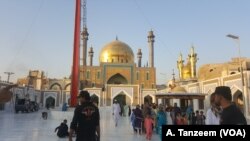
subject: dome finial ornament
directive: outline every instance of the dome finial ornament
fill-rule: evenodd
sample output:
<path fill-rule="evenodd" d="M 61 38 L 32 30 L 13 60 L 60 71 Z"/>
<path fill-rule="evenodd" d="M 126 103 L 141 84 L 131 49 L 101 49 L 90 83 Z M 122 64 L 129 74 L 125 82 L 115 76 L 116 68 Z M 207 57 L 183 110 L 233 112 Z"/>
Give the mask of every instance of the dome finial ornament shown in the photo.
<path fill-rule="evenodd" d="M 116 34 L 116 41 L 118 41 L 118 36 Z"/>

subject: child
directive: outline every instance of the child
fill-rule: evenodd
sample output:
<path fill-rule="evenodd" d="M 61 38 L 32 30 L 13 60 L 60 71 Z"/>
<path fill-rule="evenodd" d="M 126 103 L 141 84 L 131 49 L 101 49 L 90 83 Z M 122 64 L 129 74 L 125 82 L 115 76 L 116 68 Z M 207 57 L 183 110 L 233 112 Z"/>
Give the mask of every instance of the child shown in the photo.
<path fill-rule="evenodd" d="M 182 118 L 181 113 L 178 112 L 176 116 L 176 125 L 183 125 L 182 120 Z"/>
<path fill-rule="evenodd" d="M 144 126 L 146 130 L 146 138 L 147 140 L 151 140 L 152 134 L 152 126 L 154 123 L 154 122 L 149 113 L 148 113 L 146 117 L 144 122 Z"/>
<path fill-rule="evenodd" d="M 205 122 L 206 118 L 203 112 L 204 111 L 200 111 L 200 121 L 201 125 L 205 125 Z"/>
<path fill-rule="evenodd" d="M 188 125 L 188 118 L 186 114 L 183 114 L 182 117 L 182 124 L 184 125 Z"/>

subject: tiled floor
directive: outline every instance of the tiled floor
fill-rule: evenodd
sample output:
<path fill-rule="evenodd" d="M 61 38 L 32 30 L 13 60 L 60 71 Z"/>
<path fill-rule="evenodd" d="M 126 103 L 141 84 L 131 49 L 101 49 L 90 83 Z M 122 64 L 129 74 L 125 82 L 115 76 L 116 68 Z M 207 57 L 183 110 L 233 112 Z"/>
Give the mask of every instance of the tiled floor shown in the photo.
<path fill-rule="evenodd" d="M 72 116 L 72 112 L 63 113 L 56 111 L 51 111 L 48 120 L 41 119 L 41 111 L 33 113 L 22 113 L 16 114 L 8 112 L 0 112 L 0 141 L 66 141 L 69 139 L 59 139 L 54 132 L 55 127 L 59 125 L 64 118 L 68 118 L 68 126 L 71 121 Z M 120 119 L 120 123 L 117 128 L 114 125 L 113 119 L 109 108 L 100 108 L 101 120 L 101 141 L 145 141 L 145 135 L 140 136 L 134 134 L 130 125 L 128 117 L 123 117 Z M 158 141 L 160 140 L 159 136 L 154 134 L 151 141 Z"/>

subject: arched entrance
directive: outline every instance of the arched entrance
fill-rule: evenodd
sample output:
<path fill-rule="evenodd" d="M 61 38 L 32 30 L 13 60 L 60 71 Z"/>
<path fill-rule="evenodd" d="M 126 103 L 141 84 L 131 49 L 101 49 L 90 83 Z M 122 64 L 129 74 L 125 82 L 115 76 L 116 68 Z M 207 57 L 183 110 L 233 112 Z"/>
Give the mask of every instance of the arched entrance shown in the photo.
<path fill-rule="evenodd" d="M 58 90 L 58 91 L 62 90 L 62 88 L 60 84 L 56 83 L 55 83 L 50 86 L 50 90 Z"/>
<path fill-rule="evenodd" d="M 128 82 L 126 78 L 119 73 L 116 74 L 111 77 L 110 78 L 107 83 L 110 84 L 128 84 Z"/>
<path fill-rule="evenodd" d="M 237 90 L 234 94 L 233 96 L 233 100 L 237 107 L 239 107 L 243 114 L 244 110 L 244 106 L 243 95 L 241 91 Z"/>
<path fill-rule="evenodd" d="M 91 101 L 95 103 L 99 104 L 99 97 L 97 95 L 93 94 L 91 97 Z"/>
<path fill-rule="evenodd" d="M 64 90 L 69 91 L 70 91 L 70 89 L 71 83 L 70 83 L 66 85 L 65 84 Z"/>
<path fill-rule="evenodd" d="M 153 99 L 150 95 L 146 95 L 148 96 L 144 97 L 144 103 L 152 104 L 153 103 Z"/>
<path fill-rule="evenodd" d="M 131 98 L 128 96 L 122 91 L 123 92 L 121 92 L 116 96 L 113 98 L 113 104 L 116 99 L 117 101 L 121 106 L 124 105 L 131 105 Z"/>
<path fill-rule="evenodd" d="M 55 107 L 55 98 L 51 96 L 47 98 L 45 104 L 46 107 L 53 108 Z"/>

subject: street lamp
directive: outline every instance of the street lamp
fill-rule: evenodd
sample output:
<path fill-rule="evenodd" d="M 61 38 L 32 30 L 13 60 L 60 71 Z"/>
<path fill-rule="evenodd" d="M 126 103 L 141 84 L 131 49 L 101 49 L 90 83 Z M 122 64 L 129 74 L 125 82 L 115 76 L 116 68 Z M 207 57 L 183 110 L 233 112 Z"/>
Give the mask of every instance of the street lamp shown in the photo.
<path fill-rule="evenodd" d="M 9 84 L 10 76 L 14 74 L 13 72 L 3 72 L 8 75 L 7 81 Z"/>
<path fill-rule="evenodd" d="M 230 34 L 229 34 L 226 36 L 234 40 L 235 41 L 236 41 L 238 48 L 239 58 L 238 58 L 240 70 L 242 85 L 243 99 L 244 107 L 243 105 L 244 109 L 243 107 L 243 111 L 246 115 L 246 110 L 245 112 L 246 108 L 245 107 L 247 102 L 245 101 L 246 97 L 245 98 L 246 94 L 245 87 L 244 78 L 242 65 L 241 56 L 240 45 L 240 41 L 239 36 L 234 35 Z"/>

